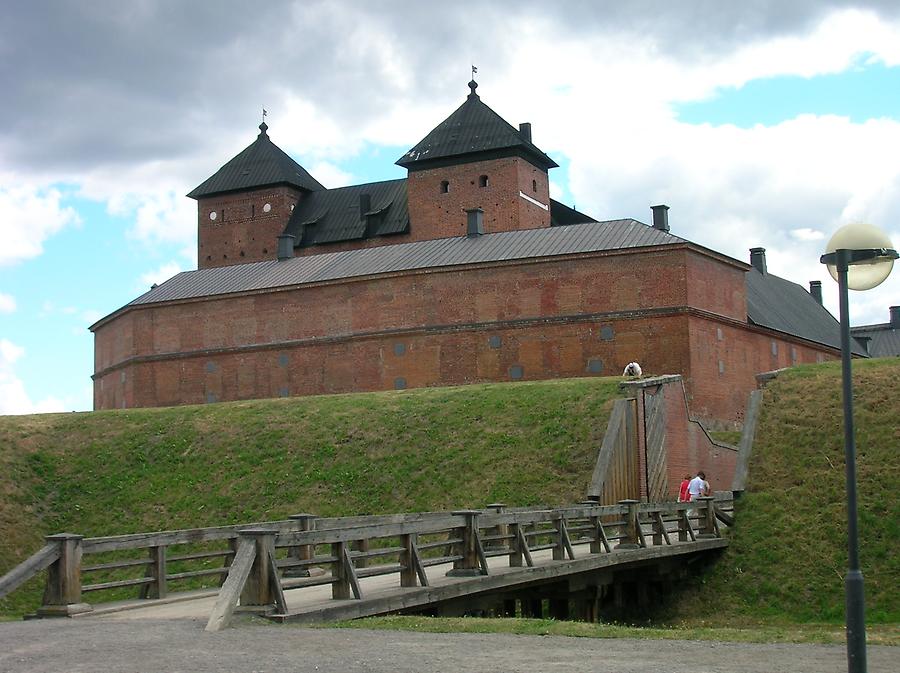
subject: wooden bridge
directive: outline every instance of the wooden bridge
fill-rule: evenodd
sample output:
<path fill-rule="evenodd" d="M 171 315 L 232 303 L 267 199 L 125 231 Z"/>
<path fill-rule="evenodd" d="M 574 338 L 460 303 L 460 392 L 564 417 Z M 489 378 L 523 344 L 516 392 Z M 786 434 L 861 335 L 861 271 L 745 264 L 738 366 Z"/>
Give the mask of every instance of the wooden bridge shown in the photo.
<path fill-rule="evenodd" d="M 325 621 L 400 612 L 465 613 L 485 611 L 538 617 L 546 604 L 552 617 L 566 618 L 574 605 L 580 619 L 596 620 L 603 601 L 624 602 L 623 584 L 643 569 L 656 577 L 681 571 L 697 557 L 728 545 L 719 524 L 731 525 L 734 507 L 730 491 L 692 503 L 623 501 L 609 506 L 593 502 L 557 509 L 508 509 L 499 503 L 480 510 L 332 518 L 301 514 L 279 522 L 89 538 L 67 533 L 46 537 L 46 546 L 0 579 L 0 598 L 46 569 L 46 587 L 37 616 L 83 616 L 126 610 L 148 616 L 161 614 L 208 617 L 207 631 L 227 627 L 235 611 L 256 613 L 274 620 Z M 85 603 L 87 595 L 106 595 L 106 602 Z M 647 584 L 636 583 L 639 598 Z M 197 589 L 205 580 L 214 586 Z M 123 595 L 136 589 L 139 597 Z"/>

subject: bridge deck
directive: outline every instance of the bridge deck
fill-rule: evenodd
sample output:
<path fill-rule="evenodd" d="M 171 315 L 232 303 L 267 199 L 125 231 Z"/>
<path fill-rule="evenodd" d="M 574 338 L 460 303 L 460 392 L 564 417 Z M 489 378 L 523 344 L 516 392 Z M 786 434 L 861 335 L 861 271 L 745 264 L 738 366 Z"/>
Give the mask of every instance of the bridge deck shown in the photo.
<path fill-rule="evenodd" d="M 562 579 L 597 570 L 698 553 L 727 546 L 727 539 L 713 538 L 654 546 L 637 549 L 615 549 L 610 553 L 589 553 L 587 544 L 574 544 L 575 560 L 553 560 L 551 550 L 541 550 L 533 554 L 534 567 L 509 567 L 506 556 L 488 558 L 489 574 L 470 577 L 450 577 L 446 575 L 452 564 L 431 566 L 426 570 L 430 587 L 399 587 L 397 575 L 384 575 L 360 579 L 361 599 L 333 600 L 330 584 L 290 589 L 291 580 L 284 580 L 288 612 L 282 615 L 269 615 L 277 621 L 316 622 L 359 618 L 431 605 L 452 599 L 483 593 L 515 589 L 538 583 Z M 81 617 L 130 619 L 177 618 L 207 619 L 215 604 L 217 592 L 213 590 L 187 593 L 160 600 L 142 600 L 108 604 Z"/>

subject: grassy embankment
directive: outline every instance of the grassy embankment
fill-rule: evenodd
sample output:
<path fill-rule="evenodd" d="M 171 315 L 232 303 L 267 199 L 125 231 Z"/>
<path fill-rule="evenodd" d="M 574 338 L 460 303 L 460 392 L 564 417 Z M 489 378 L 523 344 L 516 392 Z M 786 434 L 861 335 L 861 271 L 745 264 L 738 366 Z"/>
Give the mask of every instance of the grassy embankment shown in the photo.
<path fill-rule="evenodd" d="M 190 407 L 8 417 L 0 419 L 0 575 L 41 547 L 43 534 L 67 531 L 90 536 L 279 519 L 304 510 L 324 516 L 479 507 L 499 500 L 515 505 L 572 503 L 584 497 L 618 380 L 593 378 L 549 382 L 493 385 L 231 403 Z M 0 614 L 15 615 L 35 608 L 40 602 L 40 584 L 36 581 L 0 601 Z"/>
<path fill-rule="evenodd" d="M 589 380 L 270 401 L 187 408 L 0 419 L 0 533 L 15 544 L 0 549 L 0 573 L 39 545 L 42 533 L 66 529 L 91 534 L 274 518 L 305 509 L 323 514 L 440 509 L 503 500 L 511 504 L 558 503 L 580 499 L 587 482 L 616 382 Z M 738 524 L 731 533 L 732 545 L 708 573 L 685 585 L 654 625 L 668 627 L 660 636 L 841 642 L 846 530 L 839 364 L 831 363 L 788 371 L 768 385 L 751 463 L 749 490 L 738 504 Z M 900 644 L 900 392 L 900 359 L 854 363 L 861 545 L 870 638 L 875 642 Z M 489 627 L 476 620 L 429 621 L 418 618 L 389 618 L 360 625 L 423 629 L 545 631 L 551 628 L 542 620 L 498 620 Z M 570 635 L 624 635 L 608 626 L 558 625 Z M 738 637 L 731 631 L 748 627 L 763 635 Z M 21 607 L 0 604 L 8 612 Z"/>

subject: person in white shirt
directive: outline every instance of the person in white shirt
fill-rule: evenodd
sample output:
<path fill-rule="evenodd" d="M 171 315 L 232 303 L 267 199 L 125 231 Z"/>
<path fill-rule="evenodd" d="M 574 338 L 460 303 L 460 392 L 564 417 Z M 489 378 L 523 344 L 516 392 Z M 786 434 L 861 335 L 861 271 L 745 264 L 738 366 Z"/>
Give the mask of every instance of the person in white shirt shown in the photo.
<path fill-rule="evenodd" d="M 705 478 L 705 474 L 703 471 L 699 471 L 689 484 L 688 491 L 690 500 L 693 501 L 700 497 L 709 495 L 709 485 Z"/>
<path fill-rule="evenodd" d="M 637 362 L 630 362 L 626 367 L 623 373 L 623 377 L 642 377 L 642 370 L 640 366 Z"/>

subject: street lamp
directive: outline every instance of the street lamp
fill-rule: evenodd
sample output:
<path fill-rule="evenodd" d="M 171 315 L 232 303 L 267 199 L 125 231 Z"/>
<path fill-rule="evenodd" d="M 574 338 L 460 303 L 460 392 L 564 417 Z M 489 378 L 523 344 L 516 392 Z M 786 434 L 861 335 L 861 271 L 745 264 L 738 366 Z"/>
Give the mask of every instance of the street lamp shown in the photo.
<path fill-rule="evenodd" d="M 820 261 L 827 266 L 829 273 L 839 284 L 844 426 L 845 459 L 848 524 L 848 570 L 845 581 L 848 672 L 853 673 L 866 673 L 864 586 L 860 568 L 857 519 L 856 470 L 855 459 L 856 453 L 853 423 L 850 334 L 848 302 L 848 289 L 867 290 L 876 287 L 888 277 L 898 256 L 886 234 L 874 226 L 866 224 L 851 224 L 841 228 L 832 236 Z"/>

